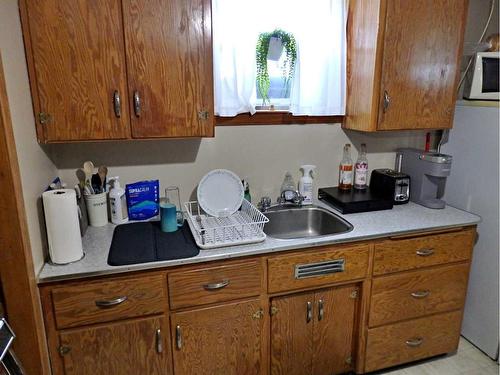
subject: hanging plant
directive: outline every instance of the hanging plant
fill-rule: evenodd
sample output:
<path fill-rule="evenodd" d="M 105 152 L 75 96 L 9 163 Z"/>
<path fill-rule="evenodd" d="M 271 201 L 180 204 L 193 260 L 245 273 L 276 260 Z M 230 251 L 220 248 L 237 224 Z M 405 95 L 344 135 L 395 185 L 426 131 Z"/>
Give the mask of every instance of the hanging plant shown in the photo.
<path fill-rule="evenodd" d="M 284 86 L 286 88 L 293 77 L 296 62 L 297 54 L 296 42 L 293 34 L 287 32 L 280 29 L 277 29 L 272 32 L 264 32 L 259 34 L 259 36 L 256 47 L 257 83 L 257 89 L 263 100 L 263 104 L 269 103 L 268 93 L 270 86 L 270 81 L 267 64 L 268 57 L 270 43 L 273 38 L 279 39 L 286 55 L 282 67 Z"/>

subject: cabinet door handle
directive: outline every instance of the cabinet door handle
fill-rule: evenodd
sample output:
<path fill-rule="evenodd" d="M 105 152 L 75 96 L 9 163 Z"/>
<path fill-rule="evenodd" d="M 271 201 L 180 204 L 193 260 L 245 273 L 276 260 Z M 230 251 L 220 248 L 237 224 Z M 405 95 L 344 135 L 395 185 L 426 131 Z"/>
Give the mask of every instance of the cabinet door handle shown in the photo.
<path fill-rule="evenodd" d="M 423 338 L 419 337 L 415 338 L 413 338 L 406 341 L 406 345 L 410 347 L 416 347 L 420 346 L 423 342 Z"/>
<path fill-rule="evenodd" d="M 113 96 L 113 101 L 115 116 L 118 118 L 122 117 L 121 116 L 121 102 L 119 92 L 116 90 L 115 89 Z"/>
<path fill-rule="evenodd" d="M 207 290 L 211 291 L 212 290 L 216 290 L 221 289 L 229 285 L 230 283 L 230 281 L 228 280 L 224 280 L 220 282 L 207 284 L 203 285 L 204 289 Z"/>
<path fill-rule="evenodd" d="M 386 112 L 388 109 L 390 104 L 391 98 L 386 90 L 384 90 L 383 101 L 383 113 L 387 113 Z"/>
<path fill-rule="evenodd" d="M 176 346 L 179 351 L 182 347 L 182 333 L 180 325 L 177 325 L 176 328 Z"/>
<path fill-rule="evenodd" d="M 306 311 L 307 309 L 306 318 L 306 322 L 309 323 L 312 319 L 312 303 L 308 301 L 306 305 Z"/>
<path fill-rule="evenodd" d="M 430 248 L 426 249 L 420 249 L 416 251 L 416 253 L 418 256 L 425 257 L 430 256 L 434 254 L 434 250 L 433 248 Z"/>
<path fill-rule="evenodd" d="M 413 298 L 420 299 L 427 298 L 425 297 L 429 296 L 430 292 L 429 290 L 422 290 L 420 291 L 416 291 L 411 293 L 411 295 Z"/>
<path fill-rule="evenodd" d="M 140 93 L 136 90 L 133 95 L 133 102 L 134 112 L 136 117 L 140 117 L 141 113 L 141 102 L 139 94 Z"/>
<path fill-rule="evenodd" d="M 323 319 L 324 315 L 324 302 L 321 298 L 318 302 L 318 321 L 321 321 Z"/>
<path fill-rule="evenodd" d="M 108 308 L 116 306 L 121 304 L 127 300 L 128 299 L 127 296 L 121 296 L 114 299 L 108 300 L 99 300 L 95 301 L 95 305 L 98 307 L 103 308 Z"/>
<path fill-rule="evenodd" d="M 156 347 L 157 353 L 162 353 L 163 351 L 163 342 L 161 333 L 161 329 L 157 329 L 156 332 L 155 336 L 156 338 Z"/>

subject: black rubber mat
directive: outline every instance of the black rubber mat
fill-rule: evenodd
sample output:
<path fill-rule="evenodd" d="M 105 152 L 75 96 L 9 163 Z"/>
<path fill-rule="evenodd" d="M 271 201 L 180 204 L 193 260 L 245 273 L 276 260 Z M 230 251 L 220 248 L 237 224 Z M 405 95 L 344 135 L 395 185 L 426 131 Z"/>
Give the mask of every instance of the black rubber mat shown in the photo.
<path fill-rule="evenodd" d="M 144 263 L 180 259 L 192 257 L 199 254 L 199 249 L 196 244 L 186 221 L 180 229 L 175 232 L 169 233 L 165 233 L 161 231 L 159 222 L 142 222 L 119 225 L 115 228 L 108 258 L 108 264 L 112 266 L 130 265 L 140 263 Z"/>

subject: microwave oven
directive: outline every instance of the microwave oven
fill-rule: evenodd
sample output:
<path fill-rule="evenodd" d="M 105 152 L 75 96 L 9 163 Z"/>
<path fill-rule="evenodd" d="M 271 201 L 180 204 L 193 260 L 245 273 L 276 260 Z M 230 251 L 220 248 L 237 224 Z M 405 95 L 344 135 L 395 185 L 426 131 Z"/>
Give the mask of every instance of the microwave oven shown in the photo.
<path fill-rule="evenodd" d="M 477 52 L 474 57 L 474 62 L 472 67 L 467 74 L 464 90 L 464 98 L 474 100 L 500 100 L 499 75 L 499 68 L 500 52 Z"/>

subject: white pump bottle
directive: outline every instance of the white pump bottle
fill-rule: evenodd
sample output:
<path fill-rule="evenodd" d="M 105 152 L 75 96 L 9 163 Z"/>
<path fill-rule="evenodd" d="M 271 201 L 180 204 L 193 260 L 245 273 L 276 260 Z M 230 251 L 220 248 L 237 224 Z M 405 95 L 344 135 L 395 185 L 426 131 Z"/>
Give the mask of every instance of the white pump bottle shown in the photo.
<path fill-rule="evenodd" d="M 302 205 L 309 205 L 313 203 L 313 182 L 312 173 L 316 166 L 314 165 L 302 165 L 301 170 L 303 171 L 303 175 L 299 181 L 299 192 L 303 199 Z"/>
<path fill-rule="evenodd" d="M 117 224 L 122 224 L 128 222 L 128 216 L 127 205 L 126 201 L 125 190 L 120 186 L 119 177 L 114 177 L 110 179 L 112 183 L 112 187 L 109 193 L 110 204 L 111 208 L 111 219 L 112 223 Z"/>

